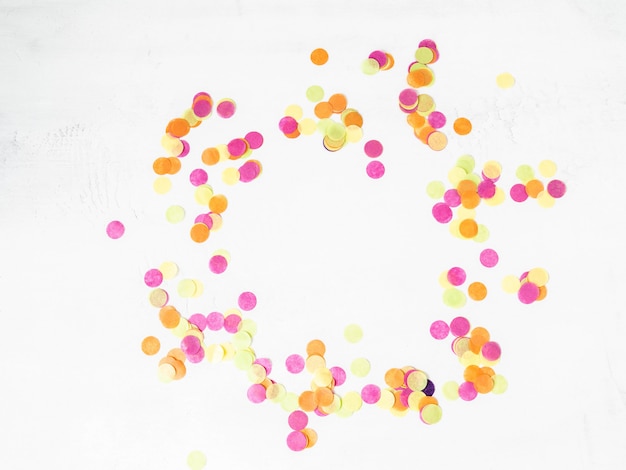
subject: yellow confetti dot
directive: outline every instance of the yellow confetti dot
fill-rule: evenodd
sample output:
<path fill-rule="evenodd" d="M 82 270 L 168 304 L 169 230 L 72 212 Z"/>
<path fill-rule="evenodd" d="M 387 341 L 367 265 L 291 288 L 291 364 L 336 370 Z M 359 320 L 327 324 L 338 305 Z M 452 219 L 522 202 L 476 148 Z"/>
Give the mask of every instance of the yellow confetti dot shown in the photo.
<path fill-rule="evenodd" d="M 496 82 L 498 87 L 502 89 L 507 89 L 513 87 L 515 83 L 515 78 L 509 73 L 507 72 L 499 74 L 496 78 Z"/>

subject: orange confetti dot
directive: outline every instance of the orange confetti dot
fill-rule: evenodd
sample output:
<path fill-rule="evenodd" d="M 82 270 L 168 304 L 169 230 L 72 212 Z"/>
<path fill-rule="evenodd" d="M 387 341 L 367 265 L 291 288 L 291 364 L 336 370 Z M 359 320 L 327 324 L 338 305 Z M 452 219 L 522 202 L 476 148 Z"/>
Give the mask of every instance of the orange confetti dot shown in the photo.
<path fill-rule="evenodd" d="M 404 386 L 404 378 L 405 374 L 403 370 L 398 368 L 390 368 L 385 374 L 384 379 L 386 384 L 390 387 L 395 389 Z"/>
<path fill-rule="evenodd" d="M 465 368 L 463 376 L 465 381 L 473 383 L 478 375 L 482 372 L 480 372 L 480 367 L 476 365 L 470 365 Z"/>
<path fill-rule="evenodd" d="M 474 209 L 479 205 L 481 201 L 480 197 L 476 191 L 465 191 L 460 194 L 461 198 L 461 202 L 462 206 L 468 209 Z"/>
<path fill-rule="evenodd" d="M 431 396 L 424 396 L 419 400 L 418 405 L 418 409 L 421 411 L 426 405 L 431 404 L 438 405 L 438 401 L 435 397 Z"/>
<path fill-rule="evenodd" d="M 318 405 L 316 397 L 315 392 L 308 390 L 310 391 L 305 391 L 301 393 L 298 399 L 298 404 L 303 411 L 308 412 L 314 411 Z"/>
<path fill-rule="evenodd" d="M 170 163 L 170 169 L 167 174 L 173 175 L 179 172 L 182 166 L 180 158 L 176 157 L 169 157 L 168 159 Z"/>
<path fill-rule="evenodd" d="M 528 196 L 536 199 L 540 192 L 544 190 L 544 186 L 542 182 L 536 179 L 531 179 L 533 180 L 528 181 L 525 186 Z"/>
<path fill-rule="evenodd" d="M 158 175 L 164 175 L 168 174 L 171 168 L 171 162 L 168 158 L 164 157 L 160 157 L 155 159 L 153 163 L 153 168 L 154 172 Z"/>
<path fill-rule="evenodd" d="M 336 114 L 343 112 L 347 106 L 347 98 L 345 95 L 338 93 L 333 95 L 329 97 L 328 101 L 332 108 L 332 112 Z"/>
<path fill-rule="evenodd" d="M 334 393 L 329 388 L 325 387 L 320 387 L 314 391 L 315 396 L 318 406 L 329 406 L 333 403 L 334 399 Z"/>
<path fill-rule="evenodd" d="M 160 343 L 159 339 L 153 336 L 148 336 L 143 339 L 141 344 L 141 348 L 144 354 L 151 356 L 157 354 L 160 349 Z"/>
<path fill-rule="evenodd" d="M 173 136 L 178 138 L 183 137 L 188 134 L 190 130 L 190 126 L 188 121 L 183 118 L 176 118 L 171 120 L 168 124 L 166 128 L 166 132 Z"/>
<path fill-rule="evenodd" d="M 220 155 L 218 149 L 214 147 L 210 147 L 203 151 L 201 156 L 203 163 L 210 166 L 218 163 L 220 159 Z"/>
<path fill-rule="evenodd" d="M 179 380 L 183 378 L 186 374 L 186 368 L 184 362 L 177 359 L 169 355 L 159 361 L 159 365 L 164 364 L 169 364 L 173 367 L 175 371 L 174 380 Z"/>
<path fill-rule="evenodd" d="M 359 127 L 363 127 L 363 118 L 360 113 L 352 109 L 348 109 L 343 112 L 341 117 L 342 121 L 346 127 L 352 125 Z"/>
<path fill-rule="evenodd" d="M 419 140 L 425 144 L 427 144 L 429 136 L 434 132 L 435 132 L 435 129 L 430 126 L 427 125 L 423 127 L 416 134 Z"/>
<path fill-rule="evenodd" d="M 462 117 L 456 119 L 453 125 L 453 130 L 459 135 L 466 135 L 470 133 L 472 129 L 472 123 L 466 118 Z"/>
<path fill-rule="evenodd" d="M 321 48 L 316 48 L 316 49 L 312 51 L 310 55 L 310 59 L 312 63 L 319 66 L 323 65 L 328 62 L 329 57 L 328 53 L 325 49 Z"/>
<path fill-rule="evenodd" d="M 430 85 L 434 79 L 432 72 L 427 68 L 420 68 L 410 72 L 407 76 L 407 84 L 414 88 L 418 88 Z"/>
<path fill-rule="evenodd" d="M 193 241 L 197 243 L 203 243 L 208 239 L 210 234 L 210 230 L 206 224 L 202 223 L 196 223 L 191 227 L 190 232 L 190 236 Z"/>
<path fill-rule="evenodd" d="M 326 351 L 325 345 L 322 341 L 318 339 L 314 339 L 309 342 L 306 347 L 306 351 L 308 356 L 317 355 L 323 357 Z"/>
<path fill-rule="evenodd" d="M 470 239 L 475 237 L 478 233 L 478 226 L 474 219 L 465 219 L 460 222 L 459 227 L 459 233 L 465 238 Z"/>
<path fill-rule="evenodd" d="M 475 379 L 473 383 L 474 383 L 474 387 L 478 393 L 484 394 L 488 393 L 492 391 L 494 387 L 494 382 L 491 376 L 487 374 L 478 374 Z"/>
<path fill-rule="evenodd" d="M 306 428 L 301 431 L 307 438 L 307 443 L 306 447 L 308 448 L 312 447 L 317 443 L 318 439 L 318 435 L 316 431 L 310 428 Z"/>
<path fill-rule="evenodd" d="M 166 306 L 161 308 L 159 314 L 159 318 L 161 322 L 164 327 L 169 329 L 174 328 L 179 324 L 181 316 L 179 312 L 177 311 L 175 307 L 171 306 Z"/>
<path fill-rule="evenodd" d="M 480 301 L 485 299 L 487 295 L 487 289 L 485 285 L 481 282 L 472 282 L 468 287 L 468 294 L 471 299 L 476 301 Z"/>
<path fill-rule="evenodd" d="M 314 114 L 320 119 L 328 118 L 332 115 L 333 111 L 333 107 L 330 102 L 326 101 L 318 102 L 314 108 Z"/>
<path fill-rule="evenodd" d="M 228 205 L 228 199 L 223 195 L 219 194 L 211 197 L 208 204 L 211 211 L 218 214 L 223 213 L 227 209 Z"/>
<path fill-rule="evenodd" d="M 416 112 L 413 112 L 409 114 L 408 113 L 407 120 L 408 123 L 412 128 L 417 129 L 421 128 L 425 124 L 426 120 L 426 118 Z"/>
<path fill-rule="evenodd" d="M 475 192 L 477 191 L 477 184 L 473 181 L 468 179 L 464 179 L 459 182 L 457 186 L 457 190 L 460 195 L 466 191 Z"/>
<path fill-rule="evenodd" d="M 539 294 L 536 300 L 539 301 L 540 301 L 546 298 L 547 294 L 547 288 L 544 284 L 544 286 L 539 286 Z"/>

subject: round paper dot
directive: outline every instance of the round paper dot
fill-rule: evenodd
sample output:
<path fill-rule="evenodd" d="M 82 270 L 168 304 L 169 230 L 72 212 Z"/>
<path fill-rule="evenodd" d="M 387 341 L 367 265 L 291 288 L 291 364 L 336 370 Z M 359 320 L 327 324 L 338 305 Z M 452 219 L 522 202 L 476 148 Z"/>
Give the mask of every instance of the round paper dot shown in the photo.
<path fill-rule="evenodd" d="M 122 222 L 115 220 L 108 223 L 106 228 L 106 232 L 108 236 L 112 239 L 118 239 L 124 235 L 125 228 Z"/>
<path fill-rule="evenodd" d="M 542 176 L 546 178 L 550 178 L 555 175 L 557 170 L 557 166 L 555 162 L 550 160 L 543 160 L 539 163 L 538 168 L 539 172 Z"/>
<path fill-rule="evenodd" d="M 346 381 L 347 375 L 344 369 L 340 367 L 336 366 L 329 368 L 329 370 L 330 370 L 334 380 L 335 380 L 335 386 L 341 386 Z"/>
<path fill-rule="evenodd" d="M 368 176 L 373 179 L 378 179 L 383 176 L 385 172 L 385 168 L 383 164 L 379 161 L 372 161 L 367 164 L 366 171 Z"/>
<path fill-rule="evenodd" d="M 438 203 L 433 206 L 432 210 L 432 214 L 436 221 L 440 223 L 447 223 L 451 221 L 453 216 L 452 210 L 451 210 L 450 206 L 444 203 Z"/>
<path fill-rule="evenodd" d="M 460 117 L 462 118 L 457 118 L 454 123 L 453 126 L 454 131 L 459 135 L 466 135 L 470 133 L 472 129 L 472 125 L 470 121 L 466 118 Z"/>
<path fill-rule="evenodd" d="M 209 268 L 212 273 L 218 274 L 222 274 L 227 269 L 228 265 L 228 261 L 224 256 L 220 255 L 215 255 L 210 258 L 209 263 Z"/>
<path fill-rule="evenodd" d="M 455 400 L 459 398 L 459 384 L 453 381 L 449 381 L 443 384 L 442 390 L 444 397 L 449 400 Z"/>
<path fill-rule="evenodd" d="M 362 339 L 363 335 L 363 330 L 359 325 L 355 324 L 351 324 L 346 326 L 344 330 L 344 336 L 347 341 L 351 343 L 357 343 Z"/>
<path fill-rule="evenodd" d="M 288 434 L 286 442 L 290 450 L 295 451 L 301 451 L 307 447 L 308 440 L 305 434 L 301 431 L 293 431 Z"/>
<path fill-rule="evenodd" d="M 157 337 L 151 336 L 147 336 L 142 340 L 141 347 L 143 353 L 150 356 L 154 355 L 158 353 L 160 349 L 160 342 Z"/>
<path fill-rule="evenodd" d="M 157 287 L 162 284 L 163 279 L 163 275 L 160 270 L 156 269 L 151 269 L 146 272 L 144 276 L 144 280 L 145 284 L 149 287 Z"/>
<path fill-rule="evenodd" d="M 539 296 L 540 290 L 539 292 L 539 287 L 535 284 L 531 282 L 524 282 L 520 287 L 518 293 L 518 298 L 521 302 L 525 304 L 529 304 L 537 300 Z"/>
<path fill-rule="evenodd" d="M 304 412 L 300 410 L 296 410 L 291 413 L 288 418 L 288 424 L 292 430 L 296 431 L 300 431 L 304 429 L 308 424 L 308 415 Z"/>
<path fill-rule="evenodd" d="M 364 151 L 367 156 L 371 158 L 376 158 L 380 156 L 383 152 L 383 147 L 381 143 L 377 140 L 370 140 L 364 144 Z"/>
<path fill-rule="evenodd" d="M 188 467 L 192 470 L 200 470 L 205 467 L 207 462 L 207 458 L 205 454 L 198 450 L 194 450 L 189 453 L 187 459 L 187 463 Z"/>
<path fill-rule="evenodd" d="M 559 180 L 551 180 L 547 186 L 547 190 L 549 195 L 556 199 L 563 197 L 566 192 L 566 187 L 565 183 Z"/>
<path fill-rule="evenodd" d="M 508 387 L 508 383 L 506 379 L 506 378 L 501 375 L 497 374 L 496 374 L 492 377 L 494 384 L 494 386 L 492 390 L 492 393 L 496 394 L 500 394 L 505 392 L 506 391 Z"/>
<path fill-rule="evenodd" d="M 366 58 L 361 64 L 361 69 L 364 74 L 369 75 L 373 75 L 379 72 L 380 70 L 380 66 L 379 62 L 372 58 Z"/>
<path fill-rule="evenodd" d="M 459 267 L 454 267 L 449 269 L 447 274 L 447 278 L 451 285 L 456 286 L 460 286 L 465 282 L 466 278 L 466 274 L 465 270 Z"/>
<path fill-rule="evenodd" d="M 250 292 L 245 292 L 239 295 L 238 304 L 241 309 L 245 311 L 249 311 L 255 308 L 257 303 L 257 299 L 254 293 Z"/>
<path fill-rule="evenodd" d="M 445 305 L 454 308 L 460 308 L 464 306 L 466 302 L 466 297 L 464 293 L 460 290 L 454 287 L 452 287 L 444 290 L 442 298 Z"/>
<path fill-rule="evenodd" d="M 160 176 L 155 179 L 153 184 L 153 188 L 156 193 L 162 195 L 167 193 L 172 189 L 172 183 L 169 177 L 164 176 Z"/>
<path fill-rule="evenodd" d="M 182 222 L 185 217 L 185 210 L 182 206 L 176 205 L 171 205 L 166 211 L 166 217 L 167 221 L 173 224 Z"/>
<path fill-rule="evenodd" d="M 440 151 L 446 148 L 448 141 L 447 136 L 443 133 L 439 131 L 434 131 L 428 135 L 427 142 L 428 146 L 433 150 Z"/>
<path fill-rule="evenodd" d="M 208 180 L 208 175 L 206 171 L 202 169 L 195 169 L 190 173 L 189 180 L 190 178 L 190 183 L 194 186 L 199 186 L 205 184 Z"/>
<path fill-rule="evenodd" d="M 428 116 L 428 121 L 431 127 L 435 128 L 433 129 L 438 129 L 443 127 L 446 123 L 446 118 L 444 114 L 438 111 L 432 111 Z"/>
<path fill-rule="evenodd" d="M 482 265 L 486 267 L 491 268 L 496 266 L 499 260 L 499 256 L 497 252 L 492 249 L 488 248 L 481 251 L 480 256 L 480 261 Z"/>
<path fill-rule="evenodd" d="M 293 374 L 299 373 L 303 371 L 305 366 L 305 361 L 303 357 L 297 354 L 292 354 L 286 358 L 285 364 L 287 371 Z"/>
<path fill-rule="evenodd" d="M 361 397 L 363 402 L 369 404 L 376 404 L 379 400 L 381 396 L 381 392 L 380 387 L 374 384 L 368 384 L 363 387 L 361 391 Z"/>
<path fill-rule="evenodd" d="M 224 317 L 222 313 L 218 312 L 213 312 L 207 315 L 206 324 L 208 329 L 212 331 L 218 331 L 223 327 L 224 323 Z"/>
<path fill-rule="evenodd" d="M 426 188 L 426 192 L 429 197 L 433 199 L 439 199 L 444 196 L 445 191 L 445 187 L 443 182 L 439 181 L 431 181 Z"/>
<path fill-rule="evenodd" d="M 449 335 L 450 329 L 449 325 L 445 321 L 437 320 L 431 324 L 430 329 L 430 333 L 433 338 L 439 340 L 445 339 Z"/>
<path fill-rule="evenodd" d="M 228 119 L 234 115 L 236 110 L 236 106 L 234 101 L 229 99 L 223 99 L 218 102 L 216 107 L 216 111 L 218 115 L 222 118 Z"/>
<path fill-rule="evenodd" d="M 260 384 L 253 384 L 248 388 L 247 395 L 248 399 L 253 403 L 259 403 L 263 402 L 266 398 L 266 389 Z"/>
<path fill-rule="evenodd" d="M 176 263 L 170 261 L 166 261 L 159 266 L 159 270 L 162 274 L 165 280 L 170 280 L 174 278 L 178 275 L 178 267 Z"/>
<path fill-rule="evenodd" d="M 507 72 L 499 74 L 496 78 L 496 82 L 498 87 L 502 89 L 507 89 L 513 87 L 515 83 L 515 78 L 509 73 Z"/>
<path fill-rule="evenodd" d="M 320 66 L 326 64 L 329 58 L 328 52 L 325 49 L 321 48 L 316 48 L 311 52 L 310 57 L 311 62 L 316 65 Z"/>
<path fill-rule="evenodd" d="M 423 422 L 430 425 L 434 424 L 440 421 L 442 417 L 442 408 L 437 404 L 432 404 L 432 403 L 424 406 L 420 413 L 420 416 Z"/>
<path fill-rule="evenodd" d="M 460 398 L 465 401 L 471 401 L 475 399 L 477 395 L 477 392 L 475 388 L 473 383 L 469 382 L 464 382 L 459 386 L 458 393 Z"/>
<path fill-rule="evenodd" d="M 353 360 L 350 367 L 350 370 L 354 376 L 359 377 L 364 377 L 368 375 L 370 371 L 371 367 L 370 363 L 367 359 L 363 358 L 358 358 Z"/>
<path fill-rule="evenodd" d="M 501 350 L 500 346 L 497 342 L 489 341 L 482 346 L 481 352 L 484 358 L 490 361 L 495 361 L 499 359 L 501 355 Z"/>
<path fill-rule="evenodd" d="M 548 283 L 549 278 L 549 274 L 545 269 L 541 268 L 534 268 L 528 271 L 527 279 L 538 286 L 542 286 Z"/>
<path fill-rule="evenodd" d="M 468 319 L 460 316 L 453 319 L 450 324 L 450 330 L 452 334 L 456 337 L 461 337 L 466 335 L 470 330 L 470 323 Z"/>
<path fill-rule="evenodd" d="M 188 322 L 196 326 L 201 331 L 205 330 L 207 325 L 207 321 L 206 316 L 200 313 L 195 313 L 189 317 Z"/>
<path fill-rule="evenodd" d="M 487 295 L 487 287 L 482 283 L 477 281 L 471 283 L 468 287 L 468 295 L 471 299 L 476 301 L 480 301 L 485 299 Z"/>

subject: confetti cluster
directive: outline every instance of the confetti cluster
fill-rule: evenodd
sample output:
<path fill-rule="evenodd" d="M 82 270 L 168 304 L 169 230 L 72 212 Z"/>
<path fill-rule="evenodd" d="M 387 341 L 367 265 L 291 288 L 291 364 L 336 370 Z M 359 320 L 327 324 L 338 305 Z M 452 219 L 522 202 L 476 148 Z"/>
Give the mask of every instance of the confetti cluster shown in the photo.
<path fill-rule="evenodd" d="M 374 75 L 380 71 L 384 71 L 389 70 L 394 66 L 395 62 L 394 57 L 390 53 L 380 50 L 375 50 L 370 53 L 367 59 L 362 62 L 361 67 L 362 72 L 367 75 Z"/>
<path fill-rule="evenodd" d="M 523 273 L 520 277 L 512 275 L 505 276 L 502 282 L 502 287 L 505 292 L 513 294 L 517 294 L 519 301 L 524 304 L 530 304 L 536 301 L 540 301 L 546 298 L 547 294 L 547 283 L 549 279 L 549 273 L 543 268 L 537 267 Z"/>
<path fill-rule="evenodd" d="M 516 171 L 516 176 L 521 182 L 513 185 L 509 192 L 512 200 L 519 203 L 526 201 L 528 198 L 535 199 L 541 207 L 547 208 L 551 207 L 555 204 L 555 200 L 564 196 L 566 192 L 566 186 L 564 182 L 558 179 L 551 179 L 546 183 L 536 177 L 533 168 L 529 165 L 525 164 L 519 166 Z M 539 165 L 539 173 L 545 178 L 552 178 L 556 173 L 557 168 L 555 163 L 549 160 L 543 160 Z"/>

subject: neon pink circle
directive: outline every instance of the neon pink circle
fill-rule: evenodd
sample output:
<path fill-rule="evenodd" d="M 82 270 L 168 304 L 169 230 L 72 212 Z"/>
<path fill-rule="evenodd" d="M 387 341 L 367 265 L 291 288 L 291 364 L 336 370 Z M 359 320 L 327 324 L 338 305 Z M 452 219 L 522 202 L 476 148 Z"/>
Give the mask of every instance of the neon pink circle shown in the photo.
<path fill-rule="evenodd" d="M 181 341 L 180 346 L 181 350 L 187 355 L 197 354 L 200 349 L 202 349 L 200 339 L 193 335 L 189 335 L 184 337 Z"/>
<path fill-rule="evenodd" d="M 436 43 L 431 39 L 423 39 L 423 40 L 419 42 L 418 47 L 427 47 L 431 49 L 436 50 L 437 48 Z"/>
<path fill-rule="evenodd" d="M 563 197 L 566 191 L 566 186 L 564 182 L 560 180 L 552 180 L 548 183 L 547 188 L 548 194 L 554 198 L 559 198 Z"/>
<path fill-rule="evenodd" d="M 197 352 L 192 354 L 189 352 L 186 356 L 188 360 L 192 363 L 200 363 L 205 357 L 205 352 L 203 348 L 200 348 Z"/>
<path fill-rule="evenodd" d="M 256 162 L 252 161 L 248 161 L 242 165 L 239 169 L 240 181 L 244 183 L 250 182 L 258 177 L 260 173 L 260 167 Z"/>
<path fill-rule="evenodd" d="M 449 335 L 450 329 L 449 325 L 445 321 L 441 320 L 437 320 L 432 323 L 430 327 L 430 333 L 433 338 L 439 340 L 443 340 Z"/>
<path fill-rule="evenodd" d="M 438 111 L 432 111 L 428 116 L 428 121 L 431 127 L 435 128 L 436 129 L 442 128 L 446 123 L 446 118 L 444 114 Z"/>
<path fill-rule="evenodd" d="M 199 169 L 194 169 L 190 174 L 189 178 L 190 182 L 193 186 L 199 186 L 205 184 L 208 180 L 208 175 L 206 171 L 198 168 Z"/>
<path fill-rule="evenodd" d="M 206 329 L 207 325 L 207 320 L 206 316 L 200 313 L 195 313 L 189 317 L 188 322 L 196 326 L 200 331 L 204 331 Z"/>
<path fill-rule="evenodd" d="M 251 131 L 246 134 L 244 138 L 248 143 L 249 147 L 253 150 L 260 148 L 263 145 L 264 139 L 261 133 L 255 131 Z"/>
<path fill-rule="evenodd" d="M 220 255 L 215 255 L 210 258 L 209 263 L 209 270 L 215 274 L 222 274 L 227 269 L 228 265 L 228 261 L 224 256 Z"/>
<path fill-rule="evenodd" d="M 211 229 L 213 225 L 213 220 L 210 216 L 210 213 L 204 213 L 206 214 L 201 214 L 197 215 L 194 221 L 194 223 L 202 223 L 206 225 L 209 229 Z"/>
<path fill-rule="evenodd" d="M 106 232 L 108 236 L 112 239 L 118 239 L 124 235 L 125 228 L 122 222 L 115 220 L 109 223 L 106 228 Z"/>
<path fill-rule="evenodd" d="M 517 183 L 510 188 L 510 195 L 512 199 L 516 202 L 523 202 L 528 199 L 528 195 L 526 191 L 525 185 L 521 184 L 522 183 Z"/>
<path fill-rule="evenodd" d="M 336 366 L 329 368 L 331 372 L 332 376 L 335 381 L 335 386 L 339 386 L 345 383 L 347 375 L 344 369 L 340 367 Z"/>
<path fill-rule="evenodd" d="M 146 272 L 144 276 L 144 280 L 145 284 L 149 287 L 157 287 L 162 284 L 163 279 L 163 275 L 160 270 L 156 269 L 151 269 Z"/>
<path fill-rule="evenodd" d="M 495 178 L 490 178 L 486 176 L 484 172 L 481 172 L 481 176 L 483 180 L 487 180 L 491 181 L 495 183 L 496 182 L 500 179 L 500 176 L 498 176 Z"/>
<path fill-rule="evenodd" d="M 305 361 L 303 357 L 297 354 L 292 354 L 286 358 L 285 365 L 289 373 L 296 374 L 302 372 L 305 366 Z"/>
<path fill-rule="evenodd" d="M 260 384 L 253 384 L 248 388 L 247 395 L 248 399 L 253 403 L 257 404 L 263 402 L 266 398 L 266 389 Z"/>
<path fill-rule="evenodd" d="M 495 267 L 499 261 L 499 256 L 497 252 L 492 249 L 488 248 L 481 251 L 480 256 L 480 261 L 482 265 L 488 268 Z"/>
<path fill-rule="evenodd" d="M 285 134 L 290 134 L 294 132 L 298 129 L 298 123 L 293 117 L 289 116 L 284 116 L 286 117 L 281 118 L 279 122 L 279 129 Z"/>
<path fill-rule="evenodd" d="M 371 158 L 376 158 L 380 156 L 383 152 L 383 147 L 381 142 L 377 140 L 370 140 L 364 144 L 364 151 L 367 156 Z"/>
<path fill-rule="evenodd" d="M 262 366 L 263 366 L 266 371 L 267 376 L 271 373 L 272 369 L 272 363 L 271 359 L 267 358 L 258 358 L 253 362 Z"/>
<path fill-rule="evenodd" d="M 210 115 L 212 111 L 212 107 L 211 103 L 207 100 L 199 100 L 193 104 L 192 109 L 194 114 L 199 118 L 205 118 Z"/>
<path fill-rule="evenodd" d="M 223 326 L 226 331 L 230 333 L 236 333 L 241 322 L 241 318 L 240 316 L 235 314 L 227 315 L 224 319 L 224 326 Z"/>
<path fill-rule="evenodd" d="M 447 223 L 451 221 L 453 216 L 452 210 L 447 204 L 443 203 L 436 203 L 432 209 L 432 214 L 436 221 L 440 223 Z"/>
<path fill-rule="evenodd" d="M 417 104 L 418 100 L 418 91 L 413 88 L 408 88 L 401 91 L 398 98 L 401 105 L 406 108 L 413 107 Z"/>
<path fill-rule="evenodd" d="M 454 337 L 458 337 L 465 336 L 470 330 L 470 323 L 468 319 L 460 316 L 453 319 L 450 324 L 450 330 Z"/>
<path fill-rule="evenodd" d="M 447 278 L 450 283 L 454 286 L 461 286 L 465 282 L 466 278 L 466 273 L 463 268 L 458 267 L 454 267 L 449 269 L 447 274 Z"/>
<path fill-rule="evenodd" d="M 248 145 L 245 139 L 237 138 L 232 140 L 227 144 L 228 152 L 234 157 L 240 157 L 245 154 L 248 149 Z"/>
<path fill-rule="evenodd" d="M 531 282 L 524 282 L 521 286 L 518 292 L 518 298 L 521 302 L 525 304 L 529 304 L 537 300 L 539 296 L 540 291 L 538 286 Z"/>
<path fill-rule="evenodd" d="M 494 361 L 499 359 L 501 355 L 501 347 L 497 342 L 489 341 L 482 346 L 481 352 L 484 358 L 490 361 Z"/>
<path fill-rule="evenodd" d="M 207 315 L 207 328 L 212 331 L 218 331 L 223 327 L 224 323 L 224 318 L 222 313 L 218 312 L 213 312 Z"/>
<path fill-rule="evenodd" d="M 379 161 L 372 161 L 366 166 L 366 171 L 368 176 L 373 179 L 378 179 L 383 176 L 385 172 L 385 168 L 383 164 Z"/>
<path fill-rule="evenodd" d="M 457 190 L 458 189 L 451 188 L 453 189 L 448 189 L 444 194 L 444 202 L 452 208 L 457 207 L 461 204 L 461 198 Z"/>
<path fill-rule="evenodd" d="M 371 52 L 368 57 L 368 58 L 373 59 L 378 63 L 380 67 L 384 67 L 387 63 L 388 62 L 388 58 L 384 51 L 377 50 L 372 52 Z"/>
<path fill-rule="evenodd" d="M 308 420 L 308 415 L 304 412 L 300 410 L 296 410 L 289 414 L 288 421 L 288 426 L 295 431 L 300 431 L 306 428 L 308 424 L 309 418 Z"/>
<path fill-rule="evenodd" d="M 228 119 L 234 115 L 236 108 L 235 103 L 229 100 L 225 100 L 218 103 L 216 109 L 217 114 L 222 118 Z"/>
<path fill-rule="evenodd" d="M 300 431 L 292 431 L 287 437 L 286 441 L 288 446 L 290 450 L 295 451 L 301 451 L 307 447 L 308 440 L 305 434 Z"/>
<path fill-rule="evenodd" d="M 368 384 L 363 387 L 361 391 L 361 397 L 364 403 L 371 404 L 376 404 L 379 400 L 381 396 L 381 392 L 380 387 L 374 384 Z"/>
<path fill-rule="evenodd" d="M 250 292 L 244 292 L 240 294 L 238 300 L 238 304 L 241 309 L 245 311 L 249 311 L 255 308 L 257 303 L 257 299 L 254 293 Z"/>
<path fill-rule="evenodd" d="M 487 179 L 482 181 L 478 184 L 477 191 L 478 195 L 482 198 L 489 199 L 495 196 L 496 190 L 496 184 L 491 180 Z"/>
<path fill-rule="evenodd" d="M 401 404 L 408 408 L 409 404 L 408 400 L 411 393 L 414 391 L 407 387 L 403 388 L 399 396 Z"/>
<path fill-rule="evenodd" d="M 188 142 L 186 140 L 180 139 L 181 143 L 182 143 L 183 147 L 180 154 L 176 157 L 180 158 L 183 158 L 188 155 L 190 150 L 190 146 Z"/>
<path fill-rule="evenodd" d="M 477 396 L 477 392 L 472 382 L 463 382 L 459 387 L 459 397 L 465 401 L 470 401 L 474 400 Z"/>

